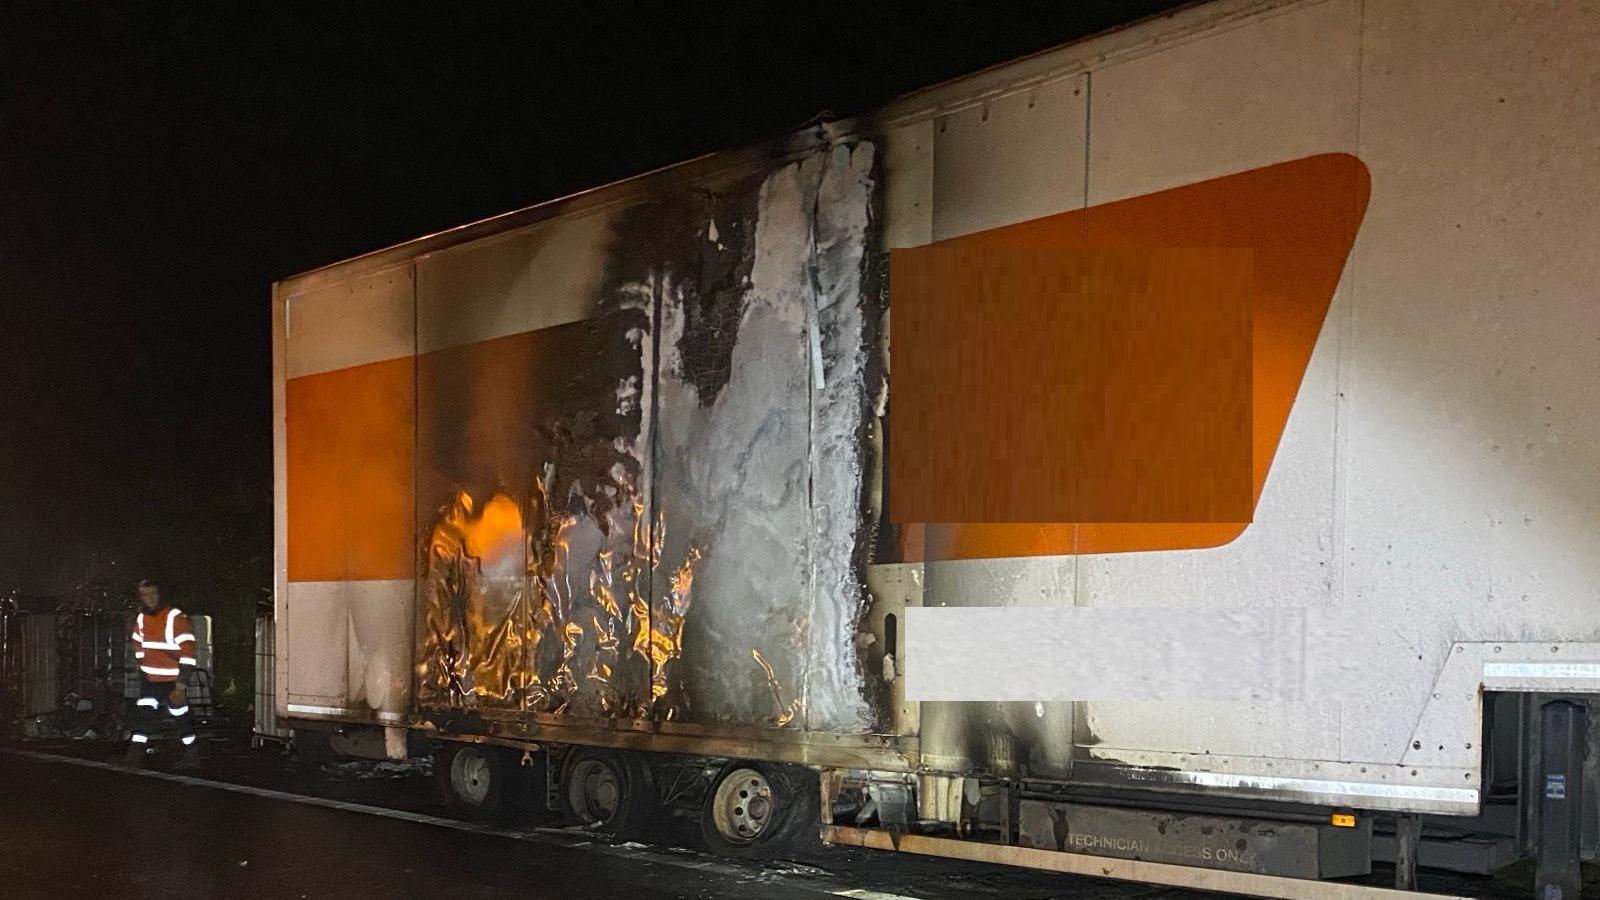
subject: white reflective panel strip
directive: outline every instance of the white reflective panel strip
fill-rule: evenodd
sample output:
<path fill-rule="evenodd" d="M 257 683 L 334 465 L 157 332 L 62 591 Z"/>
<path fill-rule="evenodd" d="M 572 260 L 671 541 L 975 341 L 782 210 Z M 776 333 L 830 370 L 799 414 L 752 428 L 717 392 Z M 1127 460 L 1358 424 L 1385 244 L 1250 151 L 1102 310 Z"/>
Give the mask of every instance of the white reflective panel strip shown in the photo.
<path fill-rule="evenodd" d="M 145 653 L 142 649 L 135 652 L 135 659 L 142 659 L 145 657 Z"/>
<path fill-rule="evenodd" d="M 136 632 L 131 635 L 133 641 L 142 645 L 146 642 L 140 633 Z"/>
<path fill-rule="evenodd" d="M 181 742 L 185 745 L 191 745 L 196 739 L 196 735 L 187 735 L 181 738 Z"/>
<path fill-rule="evenodd" d="M 175 642 L 180 644 L 184 642 L 192 642 L 196 639 L 192 633 L 187 633 L 176 636 Z"/>
<path fill-rule="evenodd" d="M 146 674 L 157 675 L 179 675 L 179 668 L 167 668 L 148 666 L 140 666 L 141 671 Z"/>
<path fill-rule="evenodd" d="M 159 701 L 155 698 L 138 698 L 136 705 L 142 707 L 149 707 L 154 708 L 159 706 Z"/>
<path fill-rule="evenodd" d="M 179 645 L 175 643 L 168 643 L 153 641 L 147 641 L 142 643 L 145 649 L 176 650 L 180 649 Z"/>
<path fill-rule="evenodd" d="M 131 741 L 135 743 L 144 743 L 148 741 L 148 737 L 141 734 L 133 734 L 131 737 Z"/>
<path fill-rule="evenodd" d="M 179 660 L 180 665 L 186 665 L 193 666 L 198 665 L 194 657 L 181 657 Z"/>
<path fill-rule="evenodd" d="M 1484 662 L 1483 673 L 1486 678 L 1587 679 L 1600 679 L 1600 664 L 1592 663 L 1562 663 L 1518 662 L 1504 663 Z"/>
<path fill-rule="evenodd" d="M 181 707 L 169 707 L 169 712 L 173 717 L 181 716 L 189 712 L 189 705 L 185 705 Z"/>
<path fill-rule="evenodd" d="M 370 711 L 303 704 L 290 703 L 286 705 L 288 712 L 314 715 L 333 716 L 348 716 L 364 718 L 371 716 L 380 721 L 391 722 L 405 722 L 405 714 L 396 712 L 380 711 L 374 713 Z"/>
<path fill-rule="evenodd" d="M 137 626 L 141 634 L 142 634 L 144 624 L 145 616 L 143 613 L 139 613 L 136 620 L 137 622 Z"/>
<path fill-rule="evenodd" d="M 166 640 L 168 644 L 175 644 L 174 633 L 174 623 L 179 611 L 175 608 L 170 608 L 167 616 L 166 623 Z"/>
<path fill-rule="evenodd" d="M 1478 803 L 1479 793 L 1476 789 L 1352 782 L 1208 772 L 1182 772 L 1173 774 L 1172 782 L 1224 788 L 1271 790 L 1291 790 L 1317 794 L 1377 797 L 1388 799 L 1411 799 L 1466 804 Z"/>

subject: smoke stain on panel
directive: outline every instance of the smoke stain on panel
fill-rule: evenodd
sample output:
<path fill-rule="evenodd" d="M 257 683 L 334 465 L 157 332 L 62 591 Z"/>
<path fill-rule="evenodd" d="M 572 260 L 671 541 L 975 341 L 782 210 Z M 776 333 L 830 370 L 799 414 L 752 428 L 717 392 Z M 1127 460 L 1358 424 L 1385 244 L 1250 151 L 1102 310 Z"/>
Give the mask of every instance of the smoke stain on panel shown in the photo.
<path fill-rule="evenodd" d="M 874 720 L 861 689 L 856 632 L 865 606 L 860 574 L 870 539 L 860 443 L 872 405 L 867 387 L 869 318 L 862 294 L 874 192 L 872 147 L 834 147 L 773 169 L 761 179 L 718 183 L 700 197 L 707 211 L 697 224 L 700 282 L 674 284 L 662 295 L 655 491 L 659 496 L 665 558 L 676 561 L 692 550 L 703 557 L 696 575 L 694 608 L 684 621 L 682 660 L 690 721 L 855 732 Z"/>
<path fill-rule="evenodd" d="M 686 191 L 664 194 L 629 210 L 614 221 L 603 291 L 603 304 L 648 311 L 648 323 L 630 334 L 637 341 L 644 374 L 637 395 L 642 420 L 634 450 L 642 465 L 640 506 L 632 553 L 620 571 L 627 621 L 642 626 L 629 631 L 630 658 L 646 660 L 649 690 L 636 716 L 676 722 L 688 718 L 691 706 L 682 659 L 686 635 L 685 622 L 692 607 L 692 585 L 703 551 L 693 544 L 675 545 L 670 556 L 665 550 L 668 524 L 656 495 L 656 435 L 660 409 L 660 378 L 680 378 L 683 370 L 679 348 L 685 330 L 682 316 L 667 316 L 661 308 L 678 298 L 698 295 L 705 198 Z"/>
<path fill-rule="evenodd" d="M 697 247 L 700 266 L 698 290 L 683 295 L 684 329 L 677 346 L 683 378 L 695 388 L 701 407 L 710 407 L 732 376 L 732 351 L 738 335 L 753 265 L 759 183 L 748 183 L 726 191 L 702 195 L 699 221 L 705 222 Z"/>

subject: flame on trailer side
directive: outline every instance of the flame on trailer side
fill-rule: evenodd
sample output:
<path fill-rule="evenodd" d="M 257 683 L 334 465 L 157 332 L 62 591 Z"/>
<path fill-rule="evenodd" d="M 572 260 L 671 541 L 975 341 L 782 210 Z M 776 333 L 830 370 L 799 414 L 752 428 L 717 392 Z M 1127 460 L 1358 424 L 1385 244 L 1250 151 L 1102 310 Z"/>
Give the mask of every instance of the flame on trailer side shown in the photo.
<path fill-rule="evenodd" d="M 622 506 L 630 520 L 628 545 L 619 549 L 606 542 L 588 552 L 601 526 L 589 516 L 558 512 L 525 523 L 521 511 L 548 509 L 544 478 L 540 477 L 523 504 L 497 492 L 480 506 L 464 490 L 443 510 L 430 530 L 422 591 L 424 603 L 419 680 L 424 703 L 457 707 L 506 706 L 548 713 L 577 712 L 611 718 L 681 720 L 688 709 L 680 665 L 695 569 L 703 554 L 696 546 L 658 582 L 664 521 L 649 528 L 639 497 Z M 657 582 L 665 588 L 658 602 L 651 603 L 651 588 Z"/>

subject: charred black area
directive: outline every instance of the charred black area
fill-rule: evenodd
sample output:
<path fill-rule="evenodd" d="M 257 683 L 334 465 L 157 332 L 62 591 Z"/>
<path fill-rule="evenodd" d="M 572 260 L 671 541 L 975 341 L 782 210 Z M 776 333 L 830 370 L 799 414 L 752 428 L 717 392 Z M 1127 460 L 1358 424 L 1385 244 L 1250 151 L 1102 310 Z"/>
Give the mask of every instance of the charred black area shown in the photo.
<path fill-rule="evenodd" d="M 604 255 L 605 267 L 598 294 L 599 307 L 608 310 L 638 306 L 642 300 L 638 290 L 647 287 L 658 295 L 663 282 L 679 284 L 698 275 L 698 266 L 683 262 L 693 259 L 692 221 L 697 214 L 695 202 L 689 193 L 661 191 L 649 199 L 620 210 L 612 216 Z"/>
<path fill-rule="evenodd" d="M 439 706 L 430 709 L 429 715 L 437 729 L 442 733 L 462 735 L 471 734 L 490 734 L 492 730 L 491 725 L 477 711 L 456 707 Z"/>
<path fill-rule="evenodd" d="M 869 304 L 868 314 L 864 327 L 865 341 L 869 351 L 866 373 L 869 403 L 877 387 L 885 384 L 888 376 L 887 340 L 885 315 L 889 309 L 889 251 L 882 245 L 880 224 L 875 218 L 868 239 L 870 243 L 863 278 L 863 294 Z M 888 519 L 891 488 L 889 461 L 891 433 L 889 425 L 893 401 L 892 392 L 885 402 L 883 416 L 866 416 L 864 428 L 877 429 L 880 438 L 877 458 L 866 460 L 866 464 L 877 469 L 880 476 L 877 497 L 871 497 L 872 483 L 870 478 L 864 479 L 864 508 L 870 508 L 875 501 L 879 513 L 868 523 L 869 535 L 865 563 L 890 562 L 898 559 L 901 525 Z M 875 198 L 874 209 L 881 208 Z M 869 440 L 863 446 L 873 446 Z"/>
<path fill-rule="evenodd" d="M 617 413 L 617 386 L 624 378 L 645 376 L 626 336 L 630 329 L 648 327 L 643 310 L 619 310 L 597 318 L 420 356 L 417 374 L 419 514 L 426 517 L 448 505 L 457 490 L 464 489 L 481 502 L 496 492 L 523 498 L 548 463 L 555 466 L 555 482 L 546 487 L 565 504 L 577 496 L 588 502 L 590 512 L 602 520 L 632 485 L 618 483 L 612 468 L 620 464 L 630 483 L 637 474 L 638 461 L 615 447 L 614 438 L 637 438 L 642 419 L 638 409 Z"/>
<path fill-rule="evenodd" d="M 731 378 L 731 360 L 754 260 L 760 181 L 751 179 L 724 192 L 703 195 L 701 216 L 695 219 L 699 261 L 698 290 L 685 293 L 683 305 L 686 319 L 679 347 L 683 378 L 696 389 L 697 399 L 704 408 L 711 405 Z"/>
<path fill-rule="evenodd" d="M 888 464 L 889 441 L 887 404 L 882 418 L 874 414 L 873 402 L 888 376 L 887 340 L 885 315 L 889 308 L 889 252 L 883 235 L 884 183 L 882 154 L 875 154 L 872 175 L 872 195 L 869 207 L 869 223 L 864 236 L 860 298 L 863 305 L 861 341 L 866 354 L 857 445 L 863 449 L 860 507 L 864 517 L 856 536 L 854 558 L 857 576 L 864 586 L 867 566 L 881 559 L 893 559 L 898 538 L 896 527 L 887 520 L 889 491 Z M 888 731 L 894 719 L 893 700 L 889 683 L 880 678 L 864 677 L 863 690 L 877 731 Z M 858 649 L 858 661 L 864 672 L 875 672 L 873 664 L 882 665 L 881 655 L 872 660 L 867 648 Z M 871 608 L 865 601 L 860 605 L 860 618 L 864 619 Z M 870 476 L 873 469 L 881 473 L 881 481 Z M 872 440 L 875 429 L 882 440 Z M 863 630 L 858 619 L 856 631 Z"/>

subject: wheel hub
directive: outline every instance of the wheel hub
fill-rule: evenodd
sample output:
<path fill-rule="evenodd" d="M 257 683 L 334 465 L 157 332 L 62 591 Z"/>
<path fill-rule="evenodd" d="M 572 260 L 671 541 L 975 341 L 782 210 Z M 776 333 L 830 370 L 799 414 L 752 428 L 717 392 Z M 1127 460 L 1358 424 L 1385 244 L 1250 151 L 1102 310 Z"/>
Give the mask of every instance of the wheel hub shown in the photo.
<path fill-rule="evenodd" d="M 622 787 L 615 772 L 605 762 L 595 759 L 584 759 L 576 765 L 570 777 L 568 789 L 568 804 L 581 820 L 592 825 L 604 825 L 616 815 L 621 799 Z"/>
<path fill-rule="evenodd" d="M 464 748 L 455 753 L 451 761 L 451 785 L 457 796 L 469 804 L 480 805 L 488 798 L 492 784 L 492 775 L 488 760 L 475 748 Z"/>
<path fill-rule="evenodd" d="M 719 834 L 732 843 L 751 843 L 758 839 L 770 824 L 775 805 L 772 788 L 763 774 L 755 769 L 741 768 L 728 773 L 718 785 L 712 799 L 711 809 L 713 822 Z"/>

